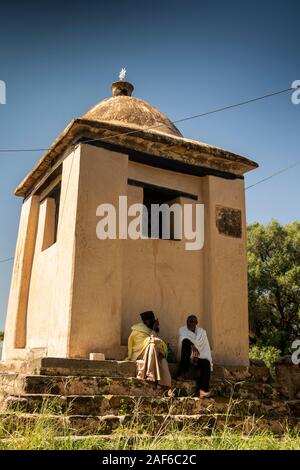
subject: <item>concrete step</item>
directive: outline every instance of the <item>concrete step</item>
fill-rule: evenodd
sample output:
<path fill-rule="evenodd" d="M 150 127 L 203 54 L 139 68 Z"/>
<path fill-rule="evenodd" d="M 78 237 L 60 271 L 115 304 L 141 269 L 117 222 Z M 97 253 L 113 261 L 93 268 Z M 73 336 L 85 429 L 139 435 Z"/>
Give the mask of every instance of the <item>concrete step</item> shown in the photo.
<path fill-rule="evenodd" d="M 232 414 L 228 416 L 223 414 L 171 415 L 161 414 L 147 415 L 143 414 L 135 415 L 119 415 L 93 416 L 80 415 L 66 416 L 54 415 L 24 414 L 10 413 L 0 413 L 0 439 L 17 433 L 22 436 L 22 429 L 26 429 L 27 433 L 37 427 L 43 429 L 43 427 L 50 428 L 56 436 L 86 436 L 93 435 L 106 437 L 113 433 L 114 437 L 130 438 L 134 434 L 159 434 L 173 433 L 178 431 L 195 432 L 210 435 L 212 431 L 222 431 L 229 428 L 247 435 L 260 431 L 270 431 L 278 435 L 283 434 L 289 428 L 295 432 L 300 431 L 300 418 L 282 416 L 274 417 L 242 417 Z"/>
<path fill-rule="evenodd" d="M 178 414 L 193 415 L 197 414 L 232 413 L 242 416 L 247 416 L 251 415 L 260 416 L 300 416 L 300 400 L 290 401 L 270 400 L 272 399 L 255 400 L 241 399 L 235 400 L 225 397 L 218 397 L 207 399 L 201 399 L 188 397 L 176 398 L 170 398 L 136 397 L 125 395 L 107 395 L 59 396 L 47 394 L 42 394 L 36 395 L 29 394 L 21 396 L 10 396 L 6 398 L 3 404 L 3 408 L 16 411 L 29 412 L 33 413 L 49 411 L 54 414 L 58 414 L 65 413 L 69 415 L 114 415 L 139 413 L 148 414 L 169 414 L 174 415 Z"/>

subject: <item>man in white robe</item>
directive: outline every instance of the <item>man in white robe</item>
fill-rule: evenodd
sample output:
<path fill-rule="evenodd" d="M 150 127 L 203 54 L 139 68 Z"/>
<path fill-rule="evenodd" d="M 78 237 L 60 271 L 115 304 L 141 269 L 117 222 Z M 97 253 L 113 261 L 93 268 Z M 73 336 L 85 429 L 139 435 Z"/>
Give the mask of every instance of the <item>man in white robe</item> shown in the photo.
<path fill-rule="evenodd" d="M 190 315 L 187 319 L 187 324 L 179 329 L 178 356 L 179 368 L 177 376 L 186 376 L 187 372 L 189 371 L 191 360 L 196 367 L 199 368 L 200 376 L 197 380 L 197 395 L 201 398 L 209 397 L 209 390 L 210 376 L 213 365 L 210 347 L 206 332 L 204 329 L 197 326 L 198 320 L 195 315 Z"/>

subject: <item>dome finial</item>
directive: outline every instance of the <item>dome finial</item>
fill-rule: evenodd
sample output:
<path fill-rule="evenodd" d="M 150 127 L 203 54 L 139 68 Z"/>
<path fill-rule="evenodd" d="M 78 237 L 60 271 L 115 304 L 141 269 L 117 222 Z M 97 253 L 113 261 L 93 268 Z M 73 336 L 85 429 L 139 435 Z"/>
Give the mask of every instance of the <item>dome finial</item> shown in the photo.
<path fill-rule="evenodd" d="M 119 75 L 119 81 L 112 83 L 112 93 L 113 97 L 118 96 L 131 96 L 134 88 L 132 84 L 124 80 L 127 72 L 125 68 L 123 67 L 120 72 Z"/>
<path fill-rule="evenodd" d="M 126 68 L 123 67 L 120 72 L 119 75 L 119 79 L 120 81 L 124 81 L 126 74 L 127 70 L 126 72 Z"/>

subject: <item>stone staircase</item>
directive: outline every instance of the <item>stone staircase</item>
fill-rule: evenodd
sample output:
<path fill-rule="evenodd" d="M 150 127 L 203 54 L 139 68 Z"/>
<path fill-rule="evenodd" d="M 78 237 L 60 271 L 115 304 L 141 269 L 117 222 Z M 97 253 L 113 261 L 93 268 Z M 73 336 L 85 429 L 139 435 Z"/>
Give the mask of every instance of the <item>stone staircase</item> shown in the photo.
<path fill-rule="evenodd" d="M 281 387 L 272 381 L 269 371 L 266 367 L 255 365 L 245 368 L 234 368 L 215 366 L 210 387 L 214 398 L 204 399 L 190 397 L 195 389 L 195 381 L 191 379 L 173 381 L 175 397 L 164 396 L 166 390 L 161 386 L 135 378 L 135 363 L 123 361 L 95 361 L 72 359 L 42 358 L 29 365 L 20 372 L 5 371 L 3 367 L 0 373 L 1 421 L 3 428 L 11 432 L 23 425 L 32 426 L 40 419 L 45 417 L 56 426 L 57 435 L 107 435 L 119 430 L 124 433 L 135 432 L 157 433 L 162 430 L 171 432 L 185 428 L 210 432 L 214 429 L 222 429 L 226 426 L 250 432 L 260 429 L 268 429 L 279 435 L 288 427 L 300 430 L 300 400 L 286 399 L 282 394 Z M 176 364 L 170 364 L 171 373 L 176 373 Z"/>

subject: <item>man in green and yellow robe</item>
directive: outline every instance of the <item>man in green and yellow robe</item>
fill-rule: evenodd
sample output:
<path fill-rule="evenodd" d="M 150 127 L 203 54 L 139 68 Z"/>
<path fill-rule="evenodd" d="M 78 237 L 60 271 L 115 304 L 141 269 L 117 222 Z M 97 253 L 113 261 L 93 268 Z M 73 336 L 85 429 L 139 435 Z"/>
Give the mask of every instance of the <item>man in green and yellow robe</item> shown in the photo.
<path fill-rule="evenodd" d="M 159 327 L 159 323 L 152 311 L 142 312 L 141 316 L 142 322 L 139 323 L 132 326 L 132 331 L 128 340 L 128 356 L 126 360 L 137 361 L 137 377 L 157 382 L 161 385 L 171 388 L 171 377 L 166 359 L 168 349 L 166 343 L 158 337 Z"/>

